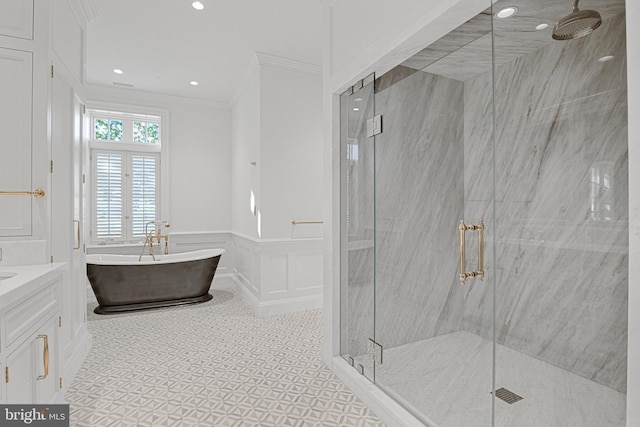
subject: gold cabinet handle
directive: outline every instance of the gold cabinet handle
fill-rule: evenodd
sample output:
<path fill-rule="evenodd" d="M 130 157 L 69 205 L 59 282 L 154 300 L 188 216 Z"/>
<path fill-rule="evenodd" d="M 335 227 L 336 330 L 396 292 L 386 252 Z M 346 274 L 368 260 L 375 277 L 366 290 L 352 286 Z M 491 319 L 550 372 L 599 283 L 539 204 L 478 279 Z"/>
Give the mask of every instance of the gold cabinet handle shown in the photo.
<path fill-rule="evenodd" d="M 484 271 L 483 267 L 484 263 L 484 225 L 482 220 L 480 220 L 479 224 L 473 225 L 468 225 L 464 223 L 464 220 L 460 220 L 458 231 L 459 229 L 460 249 L 460 271 L 459 278 L 462 284 L 464 284 L 467 278 L 484 277 Z M 466 272 L 465 248 L 466 244 L 465 233 L 467 230 L 472 231 L 478 231 L 478 260 L 477 271 Z"/>
<path fill-rule="evenodd" d="M 77 246 L 74 246 L 73 249 L 75 250 L 80 249 L 81 243 L 80 225 L 80 221 L 75 219 L 74 218 L 73 223 L 77 225 L 77 230 L 76 234 L 77 240 Z"/>
<path fill-rule="evenodd" d="M 37 380 L 41 380 L 46 379 L 49 373 L 49 354 L 48 337 L 46 334 L 42 334 L 37 336 L 37 339 L 43 339 L 44 341 L 43 359 L 44 369 L 44 374 L 37 377 Z"/>

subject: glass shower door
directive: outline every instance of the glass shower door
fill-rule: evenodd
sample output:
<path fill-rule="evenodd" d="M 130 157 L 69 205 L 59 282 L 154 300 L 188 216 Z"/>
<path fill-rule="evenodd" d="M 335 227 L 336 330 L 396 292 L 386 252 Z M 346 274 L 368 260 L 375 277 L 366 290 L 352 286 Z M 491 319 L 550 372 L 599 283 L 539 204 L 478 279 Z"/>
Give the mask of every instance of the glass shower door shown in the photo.
<path fill-rule="evenodd" d="M 374 208 L 374 169 L 375 165 L 374 138 L 370 136 L 374 113 L 373 74 L 348 89 L 340 98 L 341 133 L 340 137 L 341 197 L 341 300 L 341 355 L 359 372 L 373 381 L 374 377 L 373 359 L 367 355 L 369 340 L 374 338 L 375 259 Z"/>
<path fill-rule="evenodd" d="M 376 340 L 383 348 L 382 362 L 375 365 L 375 383 L 419 417 L 426 425 L 441 427 L 492 426 L 493 384 L 493 233 L 492 222 L 494 217 L 493 152 L 491 9 L 463 20 L 461 26 L 376 80 L 376 114 L 383 115 L 383 132 L 375 137 L 376 323 Z M 466 103 L 471 91 L 477 89 L 477 102 L 471 110 Z"/>

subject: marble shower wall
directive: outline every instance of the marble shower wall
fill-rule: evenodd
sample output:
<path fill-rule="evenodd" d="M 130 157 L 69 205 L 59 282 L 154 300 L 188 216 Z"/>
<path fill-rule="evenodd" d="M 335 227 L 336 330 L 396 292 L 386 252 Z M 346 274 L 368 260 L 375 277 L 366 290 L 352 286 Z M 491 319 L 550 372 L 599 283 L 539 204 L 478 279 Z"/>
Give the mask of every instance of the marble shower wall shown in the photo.
<path fill-rule="evenodd" d="M 491 251 L 487 255 L 487 270 L 496 277 L 496 334 L 498 343 L 619 391 L 626 392 L 627 316 L 628 216 L 627 115 L 625 21 L 623 14 L 604 22 L 599 29 L 587 37 L 567 42 L 550 42 L 547 46 L 496 69 L 496 227 L 488 245 L 496 241 L 495 265 Z M 491 127 L 486 117 L 490 112 L 491 73 L 485 73 L 464 83 L 465 112 L 465 217 L 484 217 L 486 223 L 492 223 Z M 487 338 L 492 338 L 491 287 L 476 283 L 468 288 L 464 310 L 464 329 Z M 614 55 L 610 62 L 597 62 L 604 55 Z M 499 382 L 501 369 L 498 365 L 496 373 Z"/>
<path fill-rule="evenodd" d="M 375 112 L 383 115 L 383 133 L 375 137 L 376 199 L 376 340 L 388 348 L 461 330 L 464 293 L 457 280 L 458 257 L 457 224 L 463 213 L 463 127 L 464 123 L 463 86 L 462 82 L 400 66 L 376 80 Z"/>

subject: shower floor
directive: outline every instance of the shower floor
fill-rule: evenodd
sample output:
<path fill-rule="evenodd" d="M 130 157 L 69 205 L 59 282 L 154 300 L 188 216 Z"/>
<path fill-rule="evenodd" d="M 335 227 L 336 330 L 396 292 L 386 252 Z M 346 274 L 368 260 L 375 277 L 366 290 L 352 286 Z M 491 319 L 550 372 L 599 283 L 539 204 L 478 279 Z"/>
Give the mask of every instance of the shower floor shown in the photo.
<path fill-rule="evenodd" d="M 491 426 L 491 394 L 492 342 L 467 332 L 458 332 L 422 341 L 384 350 L 384 363 L 376 367 L 376 383 L 387 392 L 393 395 L 415 412 L 426 415 L 425 420 L 435 427 Z M 496 389 L 503 387 L 522 397 L 521 401 L 511 404 L 496 398 L 496 426 L 505 427 L 604 427 L 625 427 L 626 395 L 500 345 L 496 345 Z"/>

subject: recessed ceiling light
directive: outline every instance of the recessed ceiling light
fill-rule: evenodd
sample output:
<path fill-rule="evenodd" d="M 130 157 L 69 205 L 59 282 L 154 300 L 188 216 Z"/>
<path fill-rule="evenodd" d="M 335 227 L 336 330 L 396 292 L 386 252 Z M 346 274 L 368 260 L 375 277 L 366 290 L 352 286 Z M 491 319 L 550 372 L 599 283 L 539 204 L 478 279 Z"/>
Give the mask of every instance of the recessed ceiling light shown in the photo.
<path fill-rule="evenodd" d="M 353 111 L 360 111 L 360 108 L 356 107 L 355 108 L 354 106 Z"/>
<path fill-rule="evenodd" d="M 199 83 L 196 81 L 192 81 L 189 83 L 193 86 L 197 86 Z"/>
<path fill-rule="evenodd" d="M 204 8 L 204 4 L 199 1 L 195 1 L 192 3 L 192 7 L 197 10 L 203 10 Z"/>
<path fill-rule="evenodd" d="M 599 62 L 607 62 L 613 59 L 615 57 L 611 55 L 607 55 L 598 59 Z"/>
<path fill-rule="evenodd" d="M 515 6 L 511 6 L 502 9 L 498 11 L 495 15 L 497 18 L 507 18 L 512 16 L 515 15 L 518 10 Z"/>
<path fill-rule="evenodd" d="M 549 27 L 549 25 L 545 23 L 542 23 L 540 24 L 535 27 L 537 31 L 538 30 L 543 30 Z"/>
<path fill-rule="evenodd" d="M 119 74 L 123 74 L 123 71 L 121 69 L 117 69 L 117 68 L 113 70 L 114 73 Z"/>

